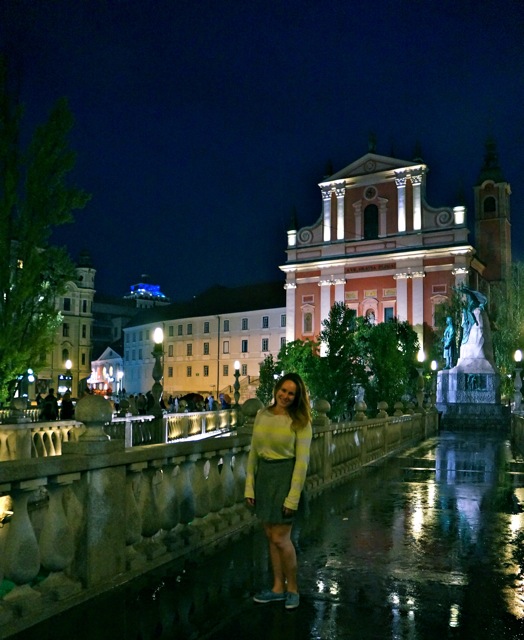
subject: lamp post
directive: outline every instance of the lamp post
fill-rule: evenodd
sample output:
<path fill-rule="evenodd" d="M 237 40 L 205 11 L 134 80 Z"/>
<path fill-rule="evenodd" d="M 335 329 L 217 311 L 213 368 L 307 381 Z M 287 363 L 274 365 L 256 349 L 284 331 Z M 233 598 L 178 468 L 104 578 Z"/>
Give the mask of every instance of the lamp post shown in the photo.
<path fill-rule="evenodd" d="M 437 383 L 437 378 L 438 364 L 436 360 L 432 360 L 430 366 L 432 373 L 432 379 L 431 400 L 433 407 L 436 403 L 436 399 L 437 391 L 436 393 Z"/>
<path fill-rule="evenodd" d="M 152 373 L 152 376 L 155 382 L 152 387 L 152 393 L 155 401 L 152 410 L 153 415 L 156 417 L 162 416 L 162 409 L 160 405 L 160 400 L 163 389 L 161 382 L 163 375 L 163 364 L 162 360 L 163 354 L 163 331 L 161 327 L 156 327 L 153 334 L 154 345 L 152 353 L 155 360 Z"/>
<path fill-rule="evenodd" d="M 515 369 L 514 390 L 514 412 L 521 412 L 522 396 L 521 390 L 522 386 L 521 371 L 522 353 L 521 349 L 517 349 L 514 354 L 514 358 L 516 365 Z"/>
<path fill-rule="evenodd" d="M 423 407 L 424 393 L 424 386 L 423 367 L 422 365 L 425 359 L 425 355 L 423 350 L 420 350 L 417 355 L 417 360 L 420 366 L 416 368 L 419 374 L 417 382 L 417 394 L 416 392 L 417 399 L 417 403 L 420 409 L 424 408 Z"/>
<path fill-rule="evenodd" d="M 239 378 L 240 374 L 240 363 L 237 359 L 234 363 L 234 375 L 235 379 L 234 386 L 234 398 L 235 402 L 234 404 L 234 408 L 239 408 L 240 388 Z"/>

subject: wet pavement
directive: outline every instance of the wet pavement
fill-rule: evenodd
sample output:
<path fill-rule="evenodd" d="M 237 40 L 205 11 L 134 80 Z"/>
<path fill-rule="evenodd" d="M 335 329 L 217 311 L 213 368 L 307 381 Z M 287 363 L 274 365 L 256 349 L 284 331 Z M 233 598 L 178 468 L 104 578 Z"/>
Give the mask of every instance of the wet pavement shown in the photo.
<path fill-rule="evenodd" d="M 298 554 L 302 605 L 295 611 L 286 611 L 281 603 L 257 605 L 250 599 L 255 590 L 271 585 L 265 539 L 259 529 L 230 542 L 206 556 L 166 566 L 115 591 L 13 637 L 17 640 L 126 639 L 221 640 L 227 638 L 258 640 L 403 639 L 407 640 L 478 639 L 506 640 L 524 638 L 524 488 L 524 478 L 503 435 L 465 432 L 443 433 L 419 447 L 359 473 L 341 485 L 310 500 L 309 514 L 298 521 L 294 533 Z"/>

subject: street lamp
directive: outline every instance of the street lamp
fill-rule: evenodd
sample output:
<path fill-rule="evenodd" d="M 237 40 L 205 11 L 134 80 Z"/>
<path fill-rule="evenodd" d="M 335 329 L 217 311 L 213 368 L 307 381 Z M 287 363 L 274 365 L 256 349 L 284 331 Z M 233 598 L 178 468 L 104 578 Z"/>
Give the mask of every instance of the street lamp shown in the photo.
<path fill-rule="evenodd" d="M 152 392 L 155 402 L 151 412 L 157 417 L 162 416 L 162 409 L 160 405 L 160 400 L 163 389 L 161 382 L 163 375 L 163 364 L 162 360 L 163 354 L 163 330 L 160 326 L 154 329 L 153 337 L 154 345 L 152 353 L 155 360 L 153 368 L 152 376 L 155 381 L 152 388 Z"/>
<path fill-rule="evenodd" d="M 423 407 L 424 393 L 424 384 L 423 369 L 422 365 L 425 359 L 425 355 L 422 349 L 417 353 L 417 360 L 420 366 L 416 368 L 419 374 L 417 382 L 417 402 L 420 409 L 424 408 Z"/>
<path fill-rule="evenodd" d="M 240 363 L 237 359 L 234 363 L 234 375 L 235 379 L 234 386 L 234 401 L 235 399 L 234 407 L 237 408 L 239 407 L 240 389 L 239 377 L 240 375 Z"/>
<path fill-rule="evenodd" d="M 522 351 L 519 349 L 517 349 L 514 354 L 514 358 L 516 365 L 515 371 L 514 388 L 514 412 L 520 412 L 521 408 L 522 399 L 522 395 L 521 391 L 522 385 L 521 373 Z"/>

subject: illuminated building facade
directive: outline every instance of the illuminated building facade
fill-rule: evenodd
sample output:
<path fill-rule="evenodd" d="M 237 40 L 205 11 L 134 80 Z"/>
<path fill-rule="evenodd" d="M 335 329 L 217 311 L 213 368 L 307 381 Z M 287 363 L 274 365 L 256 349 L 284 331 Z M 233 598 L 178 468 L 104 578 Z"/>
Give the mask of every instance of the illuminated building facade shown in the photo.
<path fill-rule="evenodd" d="M 487 147 L 485 168 L 489 156 L 491 164 L 481 175 L 481 180 L 476 189 L 476 223 L 480 252 L 470 243 L 464 206 L 433 208 L 424 200 L 428 167 L 420 160 L 404 161 L 370 152 L 320 183 L 322 198 L 322 214 L 313 225 L 288 230 L 287 261 L 281 268 L 286 275 L 287 340 L 313 338 L 320 332 L 322 323 L 334 302 L 341 302 L 372 321 L 381 322 L 395 317 L 413 324 L 423 348 L 425 327 L 433 327 L 435 307 L 449 299 L 453 287 L 465 282 L 478 289 L 485 277 L 497 279 L 511 260 L 509 209 L 509 188 L 494 165 Z M 479 211 L 485 215 L 479 219 Z M 489 265 L 495 263 L 494 271 Z"/>
<path fill-rule="evenodd" d="M 258 379 L 260 363 L 270 354 L 276 357 L 285 339 L 286 324 L 285 294 L 282 282 L 235 288 L 214 287 L 187 303 L 176 303 L 167 307 L 145 310 L 124 328 L 124 376 L 126 392 L 134 394 L 147 391 L 152 386 L 153 350 L 153 332 L 156 327 L 161 326 L 164 334 L 163 383 L 165 395 L 181 395 L 192 392 L 217 396 L 222 392 L 230 393 L 234 380 L 234 362 L 240 363 L 240 381 L 243 388 L 243 398 L 254 393 Z"/>

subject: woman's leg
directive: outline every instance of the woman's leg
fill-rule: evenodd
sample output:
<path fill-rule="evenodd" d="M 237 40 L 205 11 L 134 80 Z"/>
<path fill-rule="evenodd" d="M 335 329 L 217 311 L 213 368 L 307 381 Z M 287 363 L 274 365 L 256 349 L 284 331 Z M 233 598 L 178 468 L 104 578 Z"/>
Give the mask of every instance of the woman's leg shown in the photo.
<path fill-rule="evenodd" d="M 274 579 L 273 591 L 279 593 L 287 590 L 289 592 L 298 593 L 297 578 L 297 567 L 296 552 L 291 539 L 292 524 L 265 524 L 264 527 L 269 544 L 269 549 Z"/>

